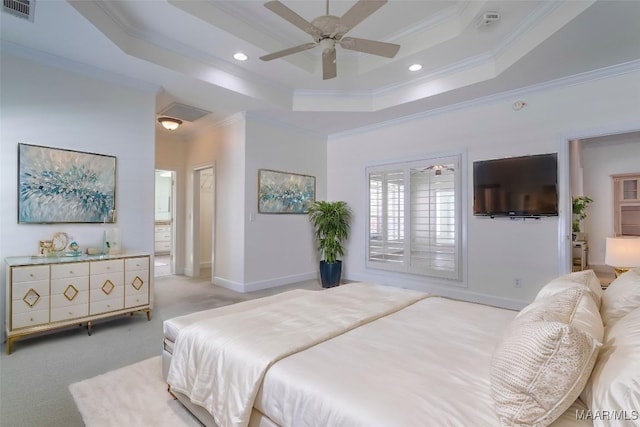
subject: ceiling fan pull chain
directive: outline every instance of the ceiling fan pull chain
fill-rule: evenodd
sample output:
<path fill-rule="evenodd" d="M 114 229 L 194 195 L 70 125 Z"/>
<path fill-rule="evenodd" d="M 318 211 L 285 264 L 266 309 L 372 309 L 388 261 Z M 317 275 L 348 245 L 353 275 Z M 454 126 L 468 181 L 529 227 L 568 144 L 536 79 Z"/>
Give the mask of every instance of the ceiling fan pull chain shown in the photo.
<path fill-rule="evenodd" d="M 328 17 L 329 13 L 329 0 L 326 0 L 326 14 Z"/>

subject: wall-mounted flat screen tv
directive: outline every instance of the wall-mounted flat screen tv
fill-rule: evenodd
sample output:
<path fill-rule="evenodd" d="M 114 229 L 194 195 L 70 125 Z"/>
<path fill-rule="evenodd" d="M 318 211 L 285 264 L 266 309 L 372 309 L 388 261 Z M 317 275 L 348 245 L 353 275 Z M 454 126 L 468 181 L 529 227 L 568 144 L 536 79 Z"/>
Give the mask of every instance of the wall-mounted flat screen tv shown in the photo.
<path fill-rule="evenodd" d="M 478 215 L 496 217 L 500 216 L 519 217 L 558 216 L 557 171 L 557 153 L 544 154 L 478 161 L 473 162 L 474 215 Z"/>

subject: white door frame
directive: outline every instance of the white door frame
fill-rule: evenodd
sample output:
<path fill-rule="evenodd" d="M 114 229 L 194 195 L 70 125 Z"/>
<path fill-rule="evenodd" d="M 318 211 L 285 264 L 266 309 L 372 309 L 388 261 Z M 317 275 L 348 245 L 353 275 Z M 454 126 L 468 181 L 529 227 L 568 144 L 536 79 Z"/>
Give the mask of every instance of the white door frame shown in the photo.
<path fill-rule="evenodd" d="M 192 222 L 192 271 L 193 277 L 199 277 L 200 273 L 200 182 L 200 171 L 207 169 L 212 169 L 213 176 L 212 195 L 213 204 L 212 209 L 212 219 L 211 252 L 211 283 L 215 275 L 215 222 L 216 214 L 215 215 L 216 176 L 215 163 L 207 163 L 195 166 L 192 171 L 193 182 L 192 193 L 193 191 Z"/>
<path fill-rule="evenodd" d="M 572 192 L 570 174 L 571 165 L 570 146 L 572 141 L 640 131 L 637 123 L 621 123 L 621 124 L 577 131 L 560 135 L 558 149 L 559 155 L 558 164 L 559 180 L 558 184 L 559 202 L 558 240 L 559 258 L 559 263 L 558 267 L 560 274 L 572 273 L 572 239 L 571 235 L 572 213 L 572 207 L 571 196 Z"/>

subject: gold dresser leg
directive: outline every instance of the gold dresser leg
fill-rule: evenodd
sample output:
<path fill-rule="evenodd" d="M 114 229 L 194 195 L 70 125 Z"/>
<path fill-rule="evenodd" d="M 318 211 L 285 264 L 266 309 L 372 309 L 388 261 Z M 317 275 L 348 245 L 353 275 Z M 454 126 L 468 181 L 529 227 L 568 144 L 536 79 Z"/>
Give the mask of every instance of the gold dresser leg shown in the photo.
<path fill-rule="evenodd" d="M 149 308 L 146 312 L 147 320 L 150 321 L 150 310 Z"/>
<path fill-rule="evenodd" d="M 7 344 L 6 351 L 7 355 L 9 355 L 12 353 L 12 349 L 13 339 L 12 337 L 7 337 L 7 341 L 6 346 Z"/>

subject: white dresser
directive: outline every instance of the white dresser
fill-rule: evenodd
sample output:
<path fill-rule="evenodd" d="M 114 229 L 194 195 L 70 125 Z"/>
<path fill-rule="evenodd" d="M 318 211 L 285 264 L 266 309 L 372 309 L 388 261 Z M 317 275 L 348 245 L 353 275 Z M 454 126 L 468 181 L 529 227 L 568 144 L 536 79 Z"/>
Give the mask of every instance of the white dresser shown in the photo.
<path fill-rule="evenodd" d="M 7 354 L 12 353 L 12 345 L 15 340 L 32 334 L 76 324 L 86 323 L 89 335 L 91 335 L 92 321 L 104 318 L 136 312 L 144 312 L 150 320 L 150 259 L 148 254 L 124 254 L 120 255 L 84 255 L 76 257 L 6 257 L 7 271 L 6 325 L 7 331 Z"/>

